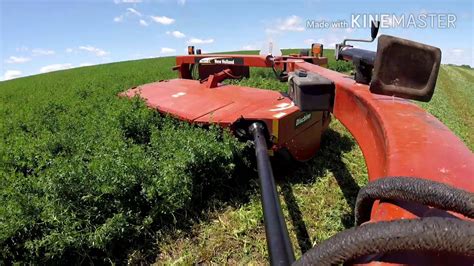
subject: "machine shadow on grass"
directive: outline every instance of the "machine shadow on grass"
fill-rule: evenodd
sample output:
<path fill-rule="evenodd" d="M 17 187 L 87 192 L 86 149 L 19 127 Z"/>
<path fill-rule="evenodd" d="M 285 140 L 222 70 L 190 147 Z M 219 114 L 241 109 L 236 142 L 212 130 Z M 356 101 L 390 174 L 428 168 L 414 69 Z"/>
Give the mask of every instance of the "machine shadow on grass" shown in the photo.
<path fill-rule="evenodd" d="M 328 129 L 323 135 L 320 149 L 314 158 L 305 163 L 293 163 L 289 168 L 283 169 L 279 169 L 275 167 L 275 173 L 280 181 L 279 184 L 286 204 L 288 208 L 289 215 L 297 237 L 298 244 L 302 253 L 304 253 L 312 247 L 311 240 L 308 231 L 304 222 L 302 213 L 295 198 L 292 188 L 293 184 L 301 183 L 305 184 L 317 182 L 318 177 L 323 176 L 327 170 L 331 172 L 336 180 L 341 190 L 348 205 L 351 206 L 351 213 L 341 217 L 341 221 L 346 228 L 354 226 L 354 211 L 353 207 L 360 187 L 353 178 L 342 159 L 342 153 L 352 150 L 356 144 L 354 140 L 347 136 L 342 135 L 336 131 Z"/>
<path fill-rule="evenodd" d="M 318 177 L 323 176 L 327 170 L 333 174 L 341 189 L 348 204 L 353 207 L 359 188 L 342 160 L 342 153 L 352 150 L 356 144 L 354 140 L 329 128 L 323 135 L 320 149 L 315 157 L 306 163 L 298 163 L 293 161 L 284 163 L 277 161 L 272 162 L 274 174 L 283 196 L 284 202 L 287 206 L 290 218 L 296 233 L 298 244 L 302 252 L 309 250 L 312 246 L 310 237 L 303 219 L 303 215 L 298 205 L 291 186 L 297 184 L 310 184 L 318 181 Z M 161 232 L 171 233 L 176 232 L 193 235 L 193 227 L 196 223 L 205 222 L 213 219 L 214 214 L 228 207 L 238 207 L 249 202 L 254 195 L 259 193 L 258 178 L 253 147 L 250 146 L 242 161 L 236 163 L 238 171 L 235 178 L 230 180 L 222 191 L 205 191 L 206 196 L 193 209 L 180 212 L 174 216 L 172 226 L 162 228 Z M 353 209 L 351 214 L 341 218 L 345 227 L 353 227 Z M 170 224 L 169 221 L 164 221 L 160 224 Z M 160 248 L 155 246 L 158 252 Z"/>

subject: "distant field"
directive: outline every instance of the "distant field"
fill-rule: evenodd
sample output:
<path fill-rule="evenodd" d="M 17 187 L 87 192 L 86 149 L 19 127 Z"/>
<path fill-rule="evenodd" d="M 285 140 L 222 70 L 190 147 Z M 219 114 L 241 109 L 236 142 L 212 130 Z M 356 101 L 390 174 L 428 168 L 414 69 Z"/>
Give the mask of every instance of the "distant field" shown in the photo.
<path fill-rule="evenodd" d="M 420 104 L 422 107 L 435 116 L 445 124 L 462 139 L 471 150 L 474 150 L 474 93 L 474 69 L 465 68 L 454 66 L 442 66 L 438 78 L 435 94 L 431 102 L 424 104 Z"/>
<path fill-rule="evenodd" d="M 86 67 L 0 82 L 0 226 L 0 260 L 43 263 L 58 261 L 64 263 L 91 262 L 148 262 L 190 264 L 203 262 L 243 264 L 249 263 L 262 264 L 268 262 L 255 165 L 251 161 L 251 149 L 217 128 L 204 129 L 187 125 L 158 115 L 136 100 L 132 101 L 118 98 L 118 93 L 134 86 L 177 76 L 171 69 L 175 58 L 157 58 Z M 339 122 L 333 121 L 324 136 L 321 150 L 315 158 L 285 175 L 279 183 L 280 196 L 296 255 L 353 224 L 353 205 L 359 188 L 367 183 L 367 174 L 362 153 L 354 140 Z M 442 121 L 462 139 L 470 149 L 474 151 L 474 70 L 452 66 L 442 66 L 433 101 L 420 105 Z M 281 91 L 286 89 L 286 84 L 273 80 L 271 71 L 252 69 L 252 77 L 235 83 Z M 331 68 L 342 70 L 347 66 L 332 61 L 333 51 L 327 50 Z"/>

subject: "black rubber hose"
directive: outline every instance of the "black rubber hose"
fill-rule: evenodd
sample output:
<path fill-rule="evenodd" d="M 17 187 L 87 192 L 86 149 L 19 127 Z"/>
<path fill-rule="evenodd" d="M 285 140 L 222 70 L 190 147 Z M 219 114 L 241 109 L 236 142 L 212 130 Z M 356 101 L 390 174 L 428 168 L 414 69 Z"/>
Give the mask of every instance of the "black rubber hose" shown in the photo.
<path fill-rule="evenodd" d="M 425 179 L 409 177 L 387 177 L 371 182 L 360 190 L 358 194 L 355 206 L 355 217 L 356 225 L 359 225 L 369 220 L 372 206 L 375 200 L 401 200 L 414 202 L 441 209 L 453 211 L 464 215 L 470 218 L 474 218 L 474 193 L 469 192 L 452 187 L 448 185 Z"/>
<path fill-rule="evenodd" d="M 354 59 L 359 60 L 364 63 L 368 65 L 373 67 L 375 62 L 376 52 L 363 49 L 349 47 L 344 49 L 339 52 L 340 58 L 349 61 L 353 61 Z"/>
<path fill-rule="evenodd" d="M 261 123 L 255 122 L 249 128 L 250 133 L 253 135 L 254 140 L 261 194 L 261 199 L 264 217 L 265 230 L 268 249 L 271 265 L 289 265 L 294 262 L 295 259 L 291 243 L 281 207 L 269 158 L 266 140 L 264 133 L 264 128 Z"/>
<path fill-rule="evenodd" d="M 318 246 L 314 247 L 307 252 L 297 261 L 292 265 L 335 265 L 350 261 L 366 255 L 394 252 L 443 252 L 470 257 L 474 257 L 474 223 L 453 218 L 429 217 L 428 218 L 409 220 L 399 220 L 384 222 L 371 223 L 343 231 L 328 239 Z"/>

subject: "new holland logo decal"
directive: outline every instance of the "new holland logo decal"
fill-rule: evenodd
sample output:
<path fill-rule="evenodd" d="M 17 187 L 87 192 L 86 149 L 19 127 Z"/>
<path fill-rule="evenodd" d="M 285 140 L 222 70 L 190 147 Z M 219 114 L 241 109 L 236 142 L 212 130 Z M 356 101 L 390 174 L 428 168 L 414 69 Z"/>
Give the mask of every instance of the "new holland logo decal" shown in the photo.
<path fill-rule="evenodd" d="M 231 65 L 242 65 L 243 63 L 243 58 L 233 57 L 207 57 L 203 58 L 196 58 L 197 63 L 202 64 L 212 64 Z"/>

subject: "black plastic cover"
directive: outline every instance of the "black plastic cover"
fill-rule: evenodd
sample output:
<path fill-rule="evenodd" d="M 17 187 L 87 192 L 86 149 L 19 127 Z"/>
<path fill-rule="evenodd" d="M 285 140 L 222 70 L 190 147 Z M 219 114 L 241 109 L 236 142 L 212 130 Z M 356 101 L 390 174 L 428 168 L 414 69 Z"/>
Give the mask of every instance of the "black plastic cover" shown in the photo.
<path fill-rule="evenodd" d="M 332 81 L 318 74 L 299 70 L 294 71 L 296 72 L 290 72 L 288 80 L 289 86 L 289 90 L 288 94 L 295 104 L 297 106 L 303 111 L 307 112 L 312 111 L 330 111 L 333 103 L 335 86 Z"/>
<path fill-rule="evenodd" d="M 440 66 L 441 56 L 441 51 L 439 48 L 408 40 L 386 35 L 381 35 L 378 40 L 377 54 L 375 59 L 374 68 L 370 89 L 372 93 L 387 95 L 427 102 L 432 98 L 434 91 Z"/>

